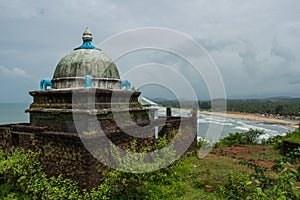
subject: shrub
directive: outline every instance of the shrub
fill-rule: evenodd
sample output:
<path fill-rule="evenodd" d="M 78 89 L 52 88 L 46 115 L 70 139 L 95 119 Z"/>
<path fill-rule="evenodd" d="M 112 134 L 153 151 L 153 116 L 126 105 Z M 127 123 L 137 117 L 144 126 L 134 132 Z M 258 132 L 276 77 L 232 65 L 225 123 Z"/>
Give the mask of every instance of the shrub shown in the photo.
<path fill-rule="evenodd" d="M 228 175 L 226 181 L 225 179 L 224 185 L 220 187 L 220 189 L 223 195 L 226 199 L 230 199 L 234 200 L 245 199 L 251 194 L 256 193 L 256 189 L 253 183 L 250 179 L 249 175 L 246 174 L 239 171 L 232 171 L 232 170 L 228 172 Z"/>
<path fill-rule="evenodd" d="M 100 185 L 89 192 L 85 191 L 78 191 L 77 183 L 69 179 L 65 179 L 61 176 L 48 178 L 46 174 L 42 170 L 41 164 L 39 160 L 40 154 L 31 151 L 25 152 L 22 148 L 11 153 L 0 150 L 0 199 L 80 199 L 94 200 L 103 199 L 138 199 L 142 197 L 145 199 L 178 198 L 185 192 L 183 180 L 189 168 L 180 162 L 174 163 L 173 165 L 166 168 L 148 173 L 130 173 L 113 170 L 109 172 Z M 166 138 L 162 137 L 156 144 L 156 148 L 162 148 L 167 142 Z M 136 152 L 136 140 L 131 143 L 131 151 Z M 156 167 L 164 161 L 158 156 L 158 162 L 151 167 Z M 169 149 L 166 154 L 173 158 L 175 153 Z M 136 160 L 130 160 L 123 165 L 132 165 Z M 147 151 L 147 148 L 141 151 Z M 142 162 L 142 160 L 137 160 L 138 162 Z"/>
<path fill-rule="evenodd" d="M 284 140 L 288 140 L 287 141 L 300 144 L 300 128 L 298 128 L 294 131 L 289 133 L 285 136 Z"/>
<path fill-rule="evenodd" d="M 285 137 L 286 136 L 277 135 L 275 136 L 267 138 L 269 139 L 264 139 L 262 140 L 262 144 L 267 145 L 272 145 L 275 149 L 280 150 L 282 150 L 283 144 L 283 140 Z"/>
<path fill-rule="evenodd" d="M 249 131 L 242 133 L 238 132 L 234 133 L 230 133 L 228 136 L 220 140 L 220 141 L 216 143 L 216 147 L 223 146 L 243 145 L 248 145 L 257 144 L 258 142 L 258 137 L 263 134 L 265 133 L 262 131 L 250 129 Z"/>
<path fill-rule="evenodd" d="M 148 152 L 148 148 L 140 149 L 140 157 L 137 157 L 129 155 L 124 155 L 122 160 L 119 159 L 118 152 L 112 148 L 112 153 L 119 165 L 124 167 L 124 169 L 128 169 L 140 171 L 146 168 L 155 170 L 154 171 L 145 173 L 131 173 L 114 170 L 109 172 L 104 180 L 99 187 L 105 188 L 109 188 L 108 193 L 104 194 L 111 199 L 139 199 L 143 196 L 143 199 L 152 199 L 171 198 L 180 197 L 184 192 L 182 181 L 183 175 L 178 173 L 178 172 L 182 170 L 181 162 L 174 162 L 171 166 L 158 170 L 166 161 L 165 159 L 175 160 L 175 150 L 171 147 L 169 148 L 164 148 L 164 151 L 152 155 L 153 162 L 145 162 L 143 155 Z M 157 142 L 155 146 L 156 150 L 166 146 L 167 142 L 166 137 L 162 137 Z M 132 152 L 136 152 L 136 142 L 135 140 L 131 143 L 131 147 L 129 150 Z M 94 194 L 98 193 L 94 189 Z M 188 171 L 186 169 L 184 173 Z"/>
<path fill-rule="evenodd" d="M 265 176 L 262 172 L 262 168 L 253 164 L 247 163 L 251 166 L 255 168 L 255 173 L 249 175 L 242 173 L 238 171 L 229 171 L 228 176 L 223 186 L 220 187 L 223 196 L 227 199 L 263 199 L 267 200 L 284 199 L 299 199 L 300 195 L 299 191 L 295 185 L 297 175 L 297 171 L 296 171 L 289 166 L 287 168 L 286 164 L 282 163 L 280 168 L 277 168 L 277 172 L 274 178 L 270 178 Z"/>
<path fill-rule="evenodd" d="M 272 145 L 275 149 L 280 150 L 281 153 L 284 152 L 283 146 L 283 142 L 284 140 L 287 141 L 294 143 L 299 143 L 300 145 L 300 130 L 298 127 L 295 131 L 289 132 L 284 136 L 279 135 L 271 137 L 265 140 L 265 139 L 262 140 L 262 144 L 271 145 Z"/>
<path fill-rule="evenodd" d="M 298 159 L 299 161 L 300 155 L 300 147 L 299 147 L 295 149 L 294 149 L 288 153 L 284 155 L 282 160 L 284 161 L 282 162 L 289 162 L 293 163 L 297 161 Z"/>
<path fill-rule="evenodd" d="M 253 163 L 241 162 L 241 164 L 245 165 L 255 170 L 255 172 L 249 176 L 249 182 L 247 182 L 247 185 L 252 185 L 247 188 L 252 188 L 252 190 L 249 190 L 247 196 L 240 196 L 241 198 L 250 199 L 299 199 L 300 195 L 300 192 L 295 185 L 299 172 L 292 167 L 288 162 L 286 163 L 283 161 L 278 161 L 272 168 L 273 171 L 276 172 L 275 177 L 271 178 L 265 175 L 267 169 Z"/>
<path fill-rule="evenodd" d="M 42 170 L 41 165 L 39 161 L 39 154 L 31 151 L 26 152 L 22 149 L 18 149 L 11 153 L 0 151 L 0 176 L 3 180 L 4 183 L 1 185 L 1 189 L 2 199 L 9 198 L 13 195 L 15 199 L 18 196 L 24 196 L 29 199 L 78 199 L 83 198 L 79 193 L 77 185 L 74 181 L 67 179 L 62 178 L 62 176 L 57 177 L 51 177 L 49 180 L 46 175 Z M 13 190 L 11 189 L 13 186 Z"/>

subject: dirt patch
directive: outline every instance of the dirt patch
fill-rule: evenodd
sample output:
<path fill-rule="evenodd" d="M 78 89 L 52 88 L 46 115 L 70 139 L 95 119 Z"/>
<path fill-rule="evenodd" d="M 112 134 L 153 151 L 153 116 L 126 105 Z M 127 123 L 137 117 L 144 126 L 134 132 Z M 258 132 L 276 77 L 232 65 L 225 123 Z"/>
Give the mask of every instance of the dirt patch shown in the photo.
<path fill-rule="evenodd" d="M 251 163 L 261 165 L 259 166 L 265 167 L 270 169 L 275 163 L 275 158 L 277 154 L 273 148 L 269 146 L 259 145 L 245 145 L 243 146 L 222 147 L 221 147 L 214 149 L 213 153 L 220 155 L 229 157 Z"/>
<path fill-rule="evenodd" d="M 276 162 L 270 161 L 255 161 L 257 162 L 253 162 L 251 163 L 256 164 L 262 167 L 266 168 L 271 169 L 272 167 L 275 163 Z"/>

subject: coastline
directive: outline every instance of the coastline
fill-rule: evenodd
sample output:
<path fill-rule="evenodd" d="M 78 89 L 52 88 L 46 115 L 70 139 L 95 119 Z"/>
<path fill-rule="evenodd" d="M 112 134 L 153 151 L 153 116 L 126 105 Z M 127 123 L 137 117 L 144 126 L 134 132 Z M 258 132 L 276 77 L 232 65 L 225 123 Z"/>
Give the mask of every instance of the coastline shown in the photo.
<path fill-rule="evenodd" d="M 235 113 L 231 112 L 224 113 L 218 112 L 200 111 L 200 114 L 211 115 L 223 117 L 227 117 L 229 118 L 245 120 L 260 121 L 267 124 L 278 124 L 291 127 L 294 128 L 298 128 L 300 122 L 289 120 L 279 119 L 272 117 L 261 116 L 260 114 L 243 113 L 233 112 Z"/>

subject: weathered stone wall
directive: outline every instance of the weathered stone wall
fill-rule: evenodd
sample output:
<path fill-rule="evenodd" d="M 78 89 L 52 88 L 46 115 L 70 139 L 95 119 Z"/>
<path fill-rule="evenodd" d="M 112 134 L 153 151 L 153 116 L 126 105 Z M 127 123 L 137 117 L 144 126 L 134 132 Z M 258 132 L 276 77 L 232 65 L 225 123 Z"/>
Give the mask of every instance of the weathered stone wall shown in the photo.
<path fill-rule="evenodd" d="M 89 111 L 73 112 L 70 110 L 55 110 L 35 111 L 31 111 L 30 116 L 31 125 L 36 126 L 47 126 L 49 131 L 62 132 L 68 132 L 72 133 L 80 131 L 81 132 L 96 131 L 99 126 L 105 127 L 110 126 L 114 127 L 115 121 L 118 121 L 118 126 L 123 125 L 134 124 L 136 123 L 141 125 L 146 124 L 150 122 L 149 110 L 142 110 L 136 109 L 129 112 L 125 111 L 121 111 L 114 114 L 110 112 L 104 112 L 100 114 L 95 113 L 93 114 L 89 113 Z M 78 122 L 75 125 L 74 121 Z M 117 118 L 120 120 L 115 120 Z"/>
<path fill-rule="evenodd" d="M 96 129 L 98 122 L 105 123 L 114 119 L 119 115 L 123 117 L 119 118 L 126 121 L 122 124 L 136 123 L 140 124 L 145 123 L 150 120 L 150 109 L 142 107 L 138 100 L 140 92 L 136 92 L 120 90 L 97 89 L 91 88 L 93 89 L 80 89 L 48 90 L 34 91 L 29 93 L 33 96 L 34 100 L 27 112 L 30 112 L 30 123 L 34 126 L 48 126 L 50 131 L 61 132 L 76 132 L 79 128 L 82 131 L 97 131 Z M 75 127 L 74 121 L 81 122 L 76 124 L 86 125 L 83 127 Z"/>
<path fill-rule="evenodd" d="M 139 97 L 141 93 L 136 91 L 117 90 L 101 89 L 97 88 L 83 89 L 72 89 L 50 90 L 44 90 L 32 91 L 28 93 L 33 97 L 34 102 L 30 105 L 30 109 L 39 109 L 43 108 L 44 109 L 49 108 L 70 109 L 78 107 L 82 109 L 86 108 L 85 105 L 89 106 L 92 103 L 95 108 L 108 108 L 112 107 L 115 103 L 120 104 L 135 106 L 141 107 L 138 101 L 138 97 Z"/>
<path fill-rule="evenodd" d="M 1 127 L 0 128 L 0 138 L 1 148 L 5 150 L 8 150 L 13 147 L 12 142 L 12 136 L 10 130 L 10 128 L 8 127 L 3 126 Z"/>
<path fill-rule="evenodd" d="M 9 150 L 13 150 L 18 147 L 22 147 L 26 150 L 41 151 L 41 160 L 45 172 L 50 176 L 57 176 L 61 174 L 66 178 L 70 178 L 78 182 L 80 188 L 85 188 L 90 189 L 98 185 L 101 181 L 101 177 L 111 169 L 105 166 L 92 156 L 82 143 L 84 139 L 84 143 L 109 153 L 110 152 L 108 143 L 100 143 L 103 146 L 99 146 L 99 141 L 103 139 L 104 135 L 90 135 L 80 138 L 78 134 L 59 132 L 50 132 L 47 127 L 40 127 L 30 126 L 30 124 L 14 124 L 12 125 L 8 125 L 0 126 L 0 146 L 4 149 Z M 159 137 L 166 135 L 169 141 L 174 138 L 174 130 L 177 130 L 180 124 L 182 127 L 181 133 L 183 134 L 182 138 L 189 135 L 193 135 L 194 140 L 190 147 L 190 151 L 196 148 L 196 131 L 195 126 L 196 118 L 188 118 L 184 119 L 173 117 L 167 117 L 169 119 L 161 118 L 154 124 L 160 127 Z M 107 130 L 106 137 L 114 144 L 123 149 L 128 149 L 133 140 L 137 140 L 137 151 L 146 147 L 153 147 L 157 141 L 154 137 L 154 132 L 153 127 L 140 129 L 146 133 L 138 132 L 141 134 L 147 134 L 151 133 L 153 137 L 145 138 L 138 138 L 128 135 L 127 133 L 135 130 L 135 127 L 128 126 L 126 131 L 114 130 Z"/>
<path fill-rule="evenodd" d="M 51 132 L 47 132 L 47 130 L 43 129 L 38 130 L 33 127 L 27 127 L 23 125 L 11 125 L 13 126 L 0 127 L 0 137 L 1 141 L 0 144 L 3 149 L 10 151 L 12 151 L 16 148 L 20 147 L 26 150 L 31 150 L 41 152 L 41 161 L 44 170 L 49 177 L 61 174 L 66 178 L 70 178 L 78 182 L 80 188 L 85 188 L 89 189 L 98 185 L 100 182 L 102 176 L 108 169 L 107 167 L 100 163 L 86 150 L 77 134 Z M 30 132 L 23 132 L 19 130 L 31 129 Z"/>

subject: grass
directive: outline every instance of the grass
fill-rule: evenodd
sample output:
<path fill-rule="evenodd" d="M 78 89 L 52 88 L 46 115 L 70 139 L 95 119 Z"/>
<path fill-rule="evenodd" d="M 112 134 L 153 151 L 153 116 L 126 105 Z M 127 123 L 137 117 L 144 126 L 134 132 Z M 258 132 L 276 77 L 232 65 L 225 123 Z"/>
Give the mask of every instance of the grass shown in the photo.
<path fill-rule="evenodd" d="M 236 172 L 241 172 L 244 174 L 249 174 L 255 171 L 238 163 L 241 160 L 224 155 L 218 154 L 213 152 L 209 154 L 204 158 L 201 159 L 193 157 L 194 158 L 189 158 L 183 161 L 185 166 L 187 170 L 181 174 L 181 175 L 186 177 L 183 182 L 185 192 L 180 199 L 222 199 L 218 186 L 222 185 L 228 177 L 228 171 L 233 170 Z M 275 150 L 272 146 L 264 145 L 243 145 L 245 146 L 231 147 L 227 147 L 232 149 L 236 148 L 238 149 L 243 148 L 248 150 L 246 153 L 242 152 L 243 159 L 250 160 L 254 162 L 263 161 L 269 162 L 273 162 L 282 158 L 282 155 L 280 155 L 279 150 Z M 214 192 L 210 193 L 205 192 L 205 185 L 210 185 L 214 186 L 215 190 Z M 274 172 L 267 171 L 266 174 L 270 174 L 271 178 Z"/>
<path fill-rule="evenodd" d="M 232 169 L 248 173 L 249 169 L 239 164 L 238 160 L 228 157 L 213 154 L 209 154 L 207 157 L 200 159 L 196 157 L 186 158 L 180 165 L 175 167 L 175 170 L 179 177 L 184 177 L 180 183 L 181 185 L 181 189 L 184 191 L 182 196 L 174 199 L 182 199 L 186 200 L 197 199 L 221 199 L 220 195 L 218 190 L 216 189 L 212 193 L 205 192 L 205 185 L 210 185 L 216 188 L 223 183 L 227 176 L 227 172 Z M 166 199 L 170 199 L 168 196 Z"/>
<path fill-rule="evenodd" d="M 294 143 L 300 144 L 300 136 L 296 135 L 293 135 L 285 139 L 286 141 Z"/>
<path fill-rule="evenodd" d="M 290 133 L 286 136 L 284 140 L 294 143 L 296 143 L 300 144 L 300 129 L 299 129 L 295 130 L 296 131 Z"/>
<path fill-rule="evenodd" d="M 246 157 L 252 160 L 263 161 L 273 161 L 273 162 L 277 160 L 282 158 L 282 155 L 279 154 L 279 150 L 274 149 L 272 146 L 264 145 L 255 145 L 251 148 L 259 148 L 263 150 L 260 152 L 256 152 L 252 154 L 248 154 Z"/>

